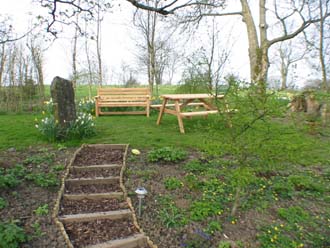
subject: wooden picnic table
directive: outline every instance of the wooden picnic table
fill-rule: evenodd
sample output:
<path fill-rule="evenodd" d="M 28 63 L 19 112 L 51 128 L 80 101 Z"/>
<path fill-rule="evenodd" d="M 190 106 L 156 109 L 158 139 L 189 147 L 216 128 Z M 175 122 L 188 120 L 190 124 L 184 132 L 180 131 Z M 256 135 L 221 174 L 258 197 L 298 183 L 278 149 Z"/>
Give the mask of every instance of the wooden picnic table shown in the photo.
<path fill-rule="evenodd" d="M 218 113 L 217 108 L 210 101 L 216 97 L 210 94 L 165 94 L 160 96 L 163 100 L 158 117 L 157 121 L 157 125 L 160 125 L 164 113 L 171 114 L 177 116 L 179 128 L 181 133 L 185 133 L 183 122 L 182 118 L 190 118 L 194 116 L 203 116 L 207 117 L 210 114 L 214 114 Z M 199 111 L 186 112 L 182 112 L 182 109 L 186 106 L 188 106 L 193 103 L 197 103 L 203 107 L 203 110 Z M 224 98 L 224 95 L 217 95 L 217 98 Z M 168 104 L 171 100 L 175 104 Z"/>

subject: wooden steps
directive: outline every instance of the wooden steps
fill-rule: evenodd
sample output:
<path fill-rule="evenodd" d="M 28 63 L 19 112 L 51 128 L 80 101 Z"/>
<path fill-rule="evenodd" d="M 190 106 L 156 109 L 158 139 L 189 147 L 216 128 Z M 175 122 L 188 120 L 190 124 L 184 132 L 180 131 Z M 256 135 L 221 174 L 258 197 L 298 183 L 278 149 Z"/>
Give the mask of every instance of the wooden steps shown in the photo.
<path fill-rule="evenodd" d="M 110 248 L 157 248 L 143 232 L 138 225 L 135 213 L 131 201 L 127 196 L 122 177 L 126 164 L 125 160 L 128 149 L 128 145 L 99 145 L 84 145 L 77 150 L 66 170 L 54 209 L 53 216 L 55 222 L 61 231 L 67 243 L 67 247 Z M 123 161 L 120 163 L 96 164 L 83 166 L 79 165 L 75 165 L 75 160 L 78 154 L 80 159 L 84 154 L 83 149 L 87 147 L 93 147 L 93 149 L 116 149 L 120 148 L 123 154 Z M 122 228 L 127 229 L 124 237 L 117 238 L 114 236 L 105 236 L 101 242 L 97 239 L 93 239 L 93 233 L 104 232 L 109 225 L 118 225 Z M 120 176 L 112 176 L 102 177 L 100 176 L 90 177 L 90 175 L 98 175 L 98 173 L 94 174 L 95 171 L 110 170 L 110 174 L 112 169 L 116 171 L 120 170 Z M 120 189 L 119 191 L 99 192 L 97 190 L 104 190 L 104 186 L 108 186 L 112 189 Z M 92 191 L 89 193 L 79 193 L 80 186 Z M 79 227 L 84 228 L 93 228 L 86 232 L 79 232 Z M 84 177 L 75 177 L 76 172 L 83 172 Z M 116 228 L 107 230 L 115 232 Z M 109 203 L 105 206 L 101 205 L 105 202 Z M 79 204 L 84 204 L 84 207 L 79 207 Z M 117 200 L 104 200 L 106 199 L 119 199 Z M 75 201 L 77 201 L 77 209 L 75 206 Z M 74 187 L 78 188 L 79 190 L 75 191 Z M 108 241 L 107 237 L 112 237 Z M 102 189 L 97 188 L 101 185 Z M 103 210 L 112 210 L 110 211 L 101 211 Z M 80 233 L 82 235 L 79 240 Z"/>

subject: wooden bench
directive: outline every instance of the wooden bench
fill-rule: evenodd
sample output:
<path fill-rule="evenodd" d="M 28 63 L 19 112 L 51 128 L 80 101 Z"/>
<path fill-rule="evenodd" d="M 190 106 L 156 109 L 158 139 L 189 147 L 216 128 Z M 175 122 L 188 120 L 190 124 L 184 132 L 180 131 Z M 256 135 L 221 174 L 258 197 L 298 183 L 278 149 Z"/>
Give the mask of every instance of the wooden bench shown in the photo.
<path fill-rule="evenodd" d="M 147 88 L 99 88 L 97 92 L 99 94 L 95 98 L 95 112 L 96 116 L 103 115 L 128 114 L 133 114 L 131 115 L 140 114 L 144 114 L 149 118 L 150 110 L 150 90 Z M 101 111 L 105 107 L 109 108 L 124 107 L 143 107 L 146 109 L 143 111 Z"/>

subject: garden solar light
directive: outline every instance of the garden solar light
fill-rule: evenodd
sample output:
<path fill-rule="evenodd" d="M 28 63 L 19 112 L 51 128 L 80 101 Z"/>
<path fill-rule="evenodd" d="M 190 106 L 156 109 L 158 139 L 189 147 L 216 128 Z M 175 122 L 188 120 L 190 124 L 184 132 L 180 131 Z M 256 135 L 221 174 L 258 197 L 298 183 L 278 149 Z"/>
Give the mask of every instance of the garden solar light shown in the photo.
<path fill-rule="evenodd" d="M 137 194 L 139 201 L 139 207 L 138 211 L 139 213 L 139 217 L 141 217 L 141 210 L 142 204 L 142 200 L 145 196 L 147 194 L 147 190 L 143 187 L 138 187 L 135 191 L 136 195 Z"/>

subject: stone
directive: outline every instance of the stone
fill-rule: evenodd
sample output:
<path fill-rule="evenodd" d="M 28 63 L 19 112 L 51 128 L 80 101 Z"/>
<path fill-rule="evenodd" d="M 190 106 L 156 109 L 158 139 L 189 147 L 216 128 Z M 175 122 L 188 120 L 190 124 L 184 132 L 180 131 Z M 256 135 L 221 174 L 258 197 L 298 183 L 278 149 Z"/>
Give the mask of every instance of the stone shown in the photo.
<path fill-rule="evenodd" d="M 60 77 L 55 77 L 52 82 L 51 85 L 51 96 L 55 105 L 55 119 L 59 122 L 60 126 L 64 128 L 68 127 L 69 123 L 75 120 L 76 118 L 75 98 L 74 93 L 74 89 L 71 81 L 64 79 Z"/>

